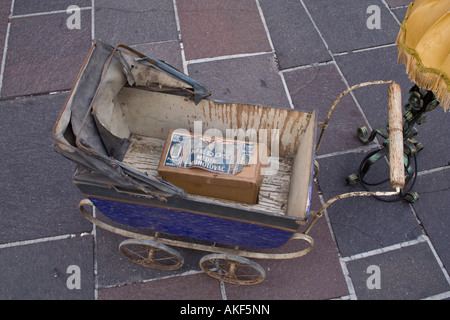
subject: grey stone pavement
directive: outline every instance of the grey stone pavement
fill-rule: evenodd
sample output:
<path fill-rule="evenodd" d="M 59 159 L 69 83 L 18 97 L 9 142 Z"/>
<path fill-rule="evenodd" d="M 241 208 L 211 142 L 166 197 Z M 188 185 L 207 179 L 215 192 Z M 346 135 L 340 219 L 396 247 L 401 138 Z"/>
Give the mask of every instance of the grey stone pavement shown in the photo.
<path fill-rule="evenodd" d="M 101 39 L 113 45 L 125 43 L 146 54 L 165 60 L 207 86 L 215 99 L 308 111 L 319 110 L 319 121 L 323 121 L 331 105 L 342 91 L 361 82 L 377 80 L 394 80 L 402 86 L 404 101 L 411 86 L 403 65 L 397 63 L 395 39 L 410 0 L 214 0 L 0 0 L 0 54 L 1 58 L 0 95 L 0 299 L 43 299 L 254 300 L 275 300 L 380 299 L 387 300 L 448 299 L 450 295 L 450 232 L 450 151 L 448 144 L 450 115 L 440 109 L 429 113 L 428 122 L 419 127 L 418 139 L 426 146 L 417 158 L 419 172 L 415 188 L 421 198 L 414 204 L 403 202 L 386 203 L 373 198 L 354 198 L 339 201 L 332 205 L 311 232 L 316 244 L 313 251 L 302 258 L 283 261 L 259 260 L 267 274 L 264 282 L 254 286 L 236 286 L 222 283 L 204 274 L 197 263 L 204 253 L 190 250 L 180 250 L 186 262 L 178 271 L 157 271 L 137 266 L 121 256 L 117 247 L 124 238 L 93 226 L 78 213 L 77 204 L 83 197 L 72 183 L 74 164 L 53 152 L 52 128 L 94 39 Z M 356 127 L 384 128 L 387 119 L 387 86 L 371 86 L 354 91 L 343 99 L 333 115 L 318 156 L 321 171 L 312 198 L 312 210 L 319 210 L 323 203 L 335 195 L 363 188 L 347 186 L 345 178 L 356 171 L 365 154 L 378 147 L 378 141 L 363 146 L 356 137 Z M 73 12 L 65 12 L 70 5 L 81 7 L 79 20 L 73 20 Z M 376 16 L 379 12 L 379 29 L 368 27 Z M 79 276 L 80 288 L 70 287 L 74 276 Z M 295 249 L 295 245 L 288 242 L 280 251 Z M 79 23 L 80 29 L 69 29 L 68 22 Z M 387 171 L 380 165 L 375 180 Z"/>

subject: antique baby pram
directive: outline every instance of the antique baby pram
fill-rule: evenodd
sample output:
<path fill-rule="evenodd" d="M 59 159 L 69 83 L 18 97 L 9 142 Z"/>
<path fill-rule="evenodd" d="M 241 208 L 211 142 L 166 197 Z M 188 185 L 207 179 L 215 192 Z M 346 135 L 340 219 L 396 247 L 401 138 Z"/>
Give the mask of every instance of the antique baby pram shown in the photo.
<path fill-rule="evenodd" d="M 338 196 L 327 202 L 319 212 L 310 212 L 311 192 L 314 180 L 317 124 L 316 112 L 308 113 L 290 109 L 277 109 L 237 103 L 223 103 L 211 100 L 204 86 L 159 60 L 147 57 L 124 45 L 114 48 L 98 40 L 93 45 L 54 128 L 55 150 L 77 164 L 72 181 L 86 197 L 79 205 L 79 209 L 87 219 L 99 227 L 129 238 L 119 245 L 120 252 L 130 260 L 146 267 L 169 270 L 178 269 L 183 263 L 183 258 L 172 246 L 210 252 L 200 260 L 200 266 L 208 275 L 228 282 L 240 284 L 257 284 L 265 278 L 265 270 L 250 259 L 291 259 L 301 257 L 313 249 L 313 239 L 308 234 L 313 225 L 331 203 L 345 197 L 376 195 L 396 195 L 403 186 L 403 155 L 401 129 L 401 107 L 398 86 L 392 83 L 390 94 L 390 122 L 391 139 L 390 150 L 391 186 L 397 191 L 355 192 Z M 201 121 L 203 131 L 212 128 L 224 132 L 230 129 L 254 130 L 265 133 L 264 138 L 271 151 L 270 162 L 276 164 L 276 174 L 267 174 L 261 183 L 257 205 L 191 194 L 158 177 L 157 167 L 164 142 L 170 130 L 179 127 L 193 132 L 195 121 Z M 302 240 L 305 244 L 296 252 L 278 253 L 268 252 L 264 249 L 278 248 L 291 240 Z M 298 232 L 300 225 L 307 225 L 305 232 Z M 92 211 L 85 207 L 96 207 Z"/>

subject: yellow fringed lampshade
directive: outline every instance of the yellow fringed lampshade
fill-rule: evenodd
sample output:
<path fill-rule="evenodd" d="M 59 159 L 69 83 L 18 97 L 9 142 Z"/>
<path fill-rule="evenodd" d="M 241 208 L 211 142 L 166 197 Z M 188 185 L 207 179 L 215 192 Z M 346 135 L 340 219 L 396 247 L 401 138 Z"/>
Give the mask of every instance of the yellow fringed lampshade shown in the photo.
<path fill-rule="evenodd" d="M 407 72 L 411 80 L 423 89 L 432 90 L 439 102 L 446 112 L 450 107 L 450 0 L 418 0 L 410 4 L 396 41 L 399 54 L 399 61 L 405 64 Z"/>

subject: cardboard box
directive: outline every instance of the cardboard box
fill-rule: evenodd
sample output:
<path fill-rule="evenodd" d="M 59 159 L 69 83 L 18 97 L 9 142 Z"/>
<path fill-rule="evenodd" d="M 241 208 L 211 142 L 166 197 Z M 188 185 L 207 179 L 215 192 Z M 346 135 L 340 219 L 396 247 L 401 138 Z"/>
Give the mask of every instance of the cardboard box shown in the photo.
<path fill-rule="evenodd" d="M 159 175 L 165 180 L 185 190 L 189 193 L 253 204 L 257 203 L 259 188 L 263 178 L 261 169 L 267 162 L 260 159 L 267 159 L 267 147 L 263 144 L 202 135 L 194 135 L 186 130 L 171 130 L 167 137 L 158 168 Z"/>

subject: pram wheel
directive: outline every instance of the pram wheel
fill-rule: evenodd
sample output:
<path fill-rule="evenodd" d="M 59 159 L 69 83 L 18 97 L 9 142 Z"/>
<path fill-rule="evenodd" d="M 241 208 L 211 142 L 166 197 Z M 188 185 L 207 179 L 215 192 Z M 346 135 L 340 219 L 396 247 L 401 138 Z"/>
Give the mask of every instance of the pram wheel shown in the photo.
<path fill-rule="evenodd" d="M 175 250 L 163 244 L 154 241 L 135 239 L 129 239 L 120 243 L 119 250 L 121 254 L 131 261 L 141 266 L 147 267 L 160 270 L 175 270 L 181 267 L 184 261 L 183 257 Z"/>
<path fill-rule="evenodd" d="M 200 266 L 205 273 L 212 277 L 232 284 L 249 285 L 257 284 L 263 281 L 265 277 L 265 271 L 260 265 L 246 258 L 227 254 L 210 254 L 203 257 L 200 261 Z"/>

